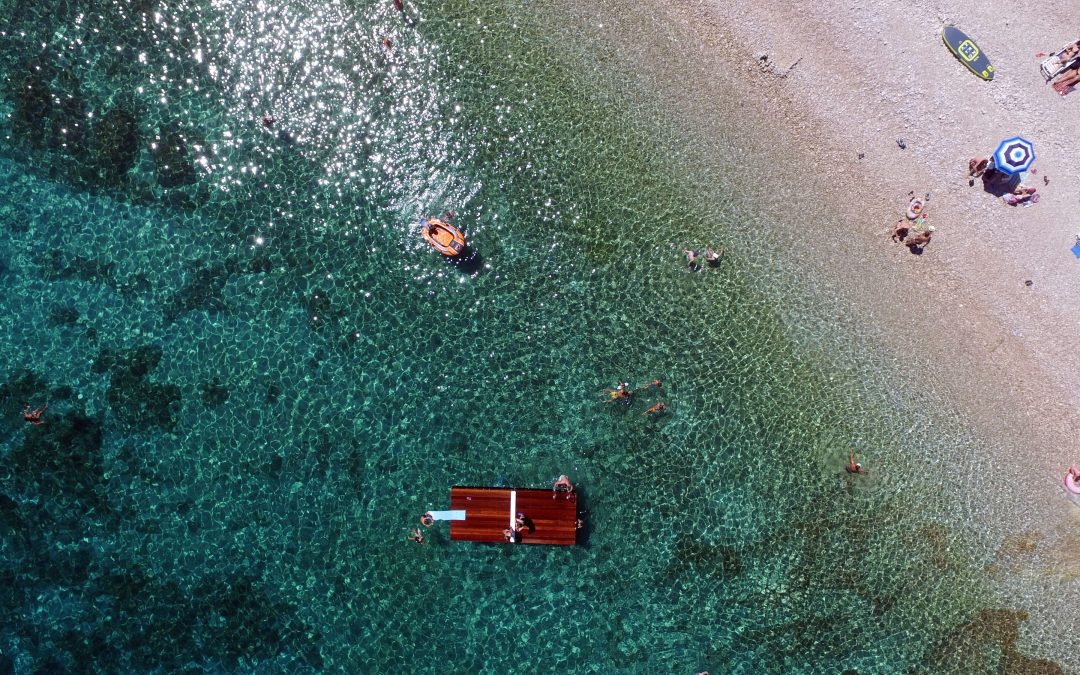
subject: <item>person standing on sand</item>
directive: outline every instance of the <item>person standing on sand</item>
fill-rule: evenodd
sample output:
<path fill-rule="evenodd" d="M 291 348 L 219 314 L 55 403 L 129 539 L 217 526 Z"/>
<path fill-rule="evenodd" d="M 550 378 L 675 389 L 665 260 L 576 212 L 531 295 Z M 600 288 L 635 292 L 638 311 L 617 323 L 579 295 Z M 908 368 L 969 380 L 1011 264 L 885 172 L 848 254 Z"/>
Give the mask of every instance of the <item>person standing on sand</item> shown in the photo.
<path fill-rule="evenodd" d="M 911 236 L 903 243 L 913 252 L 921 251 L 923 249 L 930 243 L 932 234 L 935 230 L 934 226 L 929 226 L 926 231 L 921 231 Z"/>

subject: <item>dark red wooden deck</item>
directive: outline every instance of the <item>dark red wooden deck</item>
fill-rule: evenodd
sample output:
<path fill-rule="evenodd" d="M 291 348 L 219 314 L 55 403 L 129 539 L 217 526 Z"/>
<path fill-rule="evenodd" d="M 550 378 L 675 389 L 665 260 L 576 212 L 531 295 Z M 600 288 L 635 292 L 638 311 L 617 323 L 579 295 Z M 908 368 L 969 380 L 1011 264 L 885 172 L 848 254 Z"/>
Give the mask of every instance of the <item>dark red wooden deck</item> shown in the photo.
<path fill-rule="evenodd" d="M 462 521 L 450 521 L 450 540 L 507 543 L 503 531 L 513 525 L 515 512 L 521 512 L 533 526 L 533 531 L 523 532 L 520 544 L 555 545 L 574 545 L 577 541 L 577 493 L 556 494 L 551 490 L 533 489 L 453 487 L 451 491 L 451 509 L 466 511 L 466 518 Z M 511 507 L 512 493 L 515 505 Z"/>

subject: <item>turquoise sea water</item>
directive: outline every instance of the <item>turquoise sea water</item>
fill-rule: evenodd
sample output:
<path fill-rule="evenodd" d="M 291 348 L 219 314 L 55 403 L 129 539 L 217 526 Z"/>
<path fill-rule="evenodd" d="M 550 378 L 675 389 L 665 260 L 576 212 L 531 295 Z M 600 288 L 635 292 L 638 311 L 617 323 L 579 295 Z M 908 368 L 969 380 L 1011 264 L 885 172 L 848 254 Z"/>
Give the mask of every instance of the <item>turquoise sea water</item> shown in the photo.
<path fill-rule="evenodd" d="M 625 102 L 601 96 L 555 51 L 561 37 L 536 30 L 529 4 L 424 3 L 397 13 L 391 3 L 115 1 L 3 4 L 0 190 L 0 278 L 6 291 L 0 316 L 0 508 L 3 539 L 0 671 L 214 672 L 991 672 L 1054 667 L 1025 657 L 1014 643 L 1023 615 L 993 602 L 963 541 L 939 517 L 935 488 L 897 457 L 898 444 L 930 434 L 888 414 L 911 395 L 826 354 L 836 326 L 793 332 L 800 306 L 780 290 L 761 260 L 726 241 L 727 224 L 764 222 L 733 181 L 724 203 L 681 187 L 677 156 Z M 577 548 L 556 549 L 455 544 L 436 526 L 419 547 L 405 537 L 423 511 L 447 506 L 450 485 L 547 486 L 559 473 L 570 473 L 582 494 L 587 525 Z M 451 210 L 481 257 L 471 268 L 449 266 L 419 240 L 417 218 Z M 894 465 L 895 480 L 847 476 L 842 467 L 852 446 Z M 665 384 L 628 407 L 603 404 L 601 390 L 626 379 L 639 387 L 655 377 Z M 688 272 L 680 248 L 727 243 L 720 267 Z M 24 425 L 21 408 L 47 404 L 44 426 Z M 661 419 L 640 414 L 658 400 L 671 408 Z"/>

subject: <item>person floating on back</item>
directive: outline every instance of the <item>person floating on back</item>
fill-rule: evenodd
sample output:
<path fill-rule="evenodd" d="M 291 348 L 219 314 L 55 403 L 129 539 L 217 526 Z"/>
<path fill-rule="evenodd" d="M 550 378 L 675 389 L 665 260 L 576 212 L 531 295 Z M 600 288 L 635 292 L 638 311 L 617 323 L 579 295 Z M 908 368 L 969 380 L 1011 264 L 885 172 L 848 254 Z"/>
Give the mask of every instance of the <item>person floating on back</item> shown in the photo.
<path fill-rule="evenodd" d="M 48 404 L 32 411 L 29 404 L 25 406 L 23 413 L 24 420 L 29 423 L 35 426 L 43 425 L 45 422 L 41 418 L 43 414 L 48 408 Z"/>
<path fill-rule="evenodd" d="M 553 485 L 553 500 L 560 495 L 567 497 L 574 491 L 574 486 L 566 475 L 560 475 Z"/>

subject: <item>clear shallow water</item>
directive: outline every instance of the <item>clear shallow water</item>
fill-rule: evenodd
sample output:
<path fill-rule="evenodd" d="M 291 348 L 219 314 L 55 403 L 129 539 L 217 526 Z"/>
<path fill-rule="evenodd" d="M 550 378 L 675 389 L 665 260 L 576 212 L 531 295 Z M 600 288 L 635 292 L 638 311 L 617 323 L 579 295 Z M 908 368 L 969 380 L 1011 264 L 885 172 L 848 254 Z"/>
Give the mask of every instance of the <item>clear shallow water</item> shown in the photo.
<path fill-rule="evenodd" d="M 678 244 L 703 245 L 726 235 L 715 223 L 755 223 L 763 216 L 737 197 L 717 208 L 681 190 L 664 139 L 650 139 L 617 102 L 589 96 L 576 72 L 555 65 L 548 39 L 529 31 L 524 8 L 410 7 L 406 20 L 386 5 L 208 3 L 5 6 L 0 273 L 8 290 L 2 320 L 4 612 L 0 651 L 17 672 L 94 663 L 103 671 L 395 671 L 756 672 L 973 672 L 1024 661 L 1012 643 L 1020 615 L 987 603 L 965 545 L 936 517 L 943 501 L 889 452 L 930 432 L 894 421 L 883 380 L 843 369 L 825 358 L 833 326 L 792 334 L 797 306 L 768 290 L 785 275 L 732 253 L 719 269 L 687 273 Z M 422 548 L 404 537 L 422 511 L 446 505 L 451 484 L 543 485 L 567 471 L 586 496 L 586 541 L 570 551 L 453 545 L 435 528 Z M 453 209 L 483 260 L 470 274 L 445 264 L 418 240 L 416 219 Z M 853 441 L 895 464 L 892 481 L 850 480 L 840 468 Z M 641 385 L 658 376 L 666 387 L 629 408 L 606 406 L 599 393 L 622 379 Z M 48 400 L 47 426 L 24 428 L 18 410 Z M 655 421 L 639 413 L 659 399 L 672 413 Z"/>

